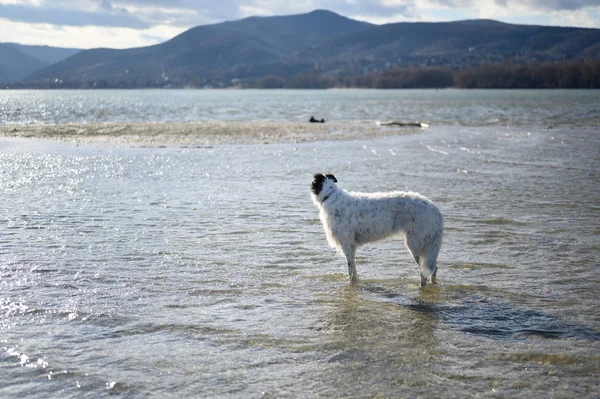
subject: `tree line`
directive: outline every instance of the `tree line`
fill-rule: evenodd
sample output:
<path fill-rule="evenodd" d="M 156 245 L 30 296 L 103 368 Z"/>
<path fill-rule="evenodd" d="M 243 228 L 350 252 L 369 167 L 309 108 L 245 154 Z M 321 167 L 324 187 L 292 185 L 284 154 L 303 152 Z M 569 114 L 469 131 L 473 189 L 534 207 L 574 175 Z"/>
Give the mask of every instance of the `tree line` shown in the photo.
<path fill-rule="evenodd" d="M 303 73 L 289 78 L 278 76 L 268 76 L 246 81 L 244 87 L 269 89 L 278 88 L 363 88 L 386 89 L 427 88 L 486 88 L 503 89 L 526 88 L 582 88 L 595 89 L 600 88 L 600 60 L 586 60 L 582 61 L 538 62 L 524 64 L 517 64 L 509 61 L 497 64 L 485 64 L 474 68 L 454 70 L 447 67 L 410 67 L 392 68 L 379 72 L 355 76 L 338 77 L 314 72 Z"/>
<path fill-rule="evenodd" d="M 538 88 L 579 88 L 596 89 L 600 88 L 600 60 L 583 60 L 579 61 L 537 62 L 521 64 L 508 61 L 501 63 L 485 64 L 470 68 L 461 68 L 455 69 L 444 66 L 423 66 L 393 67 L 382 71 L 350 76 L 338 73 L 310 71 L 288 76 L 272 75 L 254 78 L 225 80 L 221 79 L 202 79 L 198 77 L 186 82 L 169 82 L 148 80 L 133 83 L 121 81 L 115 82 L 100 80 L 87 82 L 65 81 L 55 81 L 7 84 L 0 87 L 10 89 L 30 88 L 37 89 L 70 89 L 151 88 L 170 88 L 187 87 L 198 88 L 213 87 L 217 88 L 232 87 L 268 89 L 304 89 L 348 88 L 399 89 L 424 88 L 466 88 L 499 89 Z"/>
<path fill-rule="evenodd" d="M 527 64 L 514 64 L 509 62 L 500 64 L 483 65 L 476 69 L 460 71 L 454 74 L 455 87 L 466 88 L 586 88 L 592 89 L 600 87 L 600 60 L 588 60 L 586 61 L 542 62 Z"/>

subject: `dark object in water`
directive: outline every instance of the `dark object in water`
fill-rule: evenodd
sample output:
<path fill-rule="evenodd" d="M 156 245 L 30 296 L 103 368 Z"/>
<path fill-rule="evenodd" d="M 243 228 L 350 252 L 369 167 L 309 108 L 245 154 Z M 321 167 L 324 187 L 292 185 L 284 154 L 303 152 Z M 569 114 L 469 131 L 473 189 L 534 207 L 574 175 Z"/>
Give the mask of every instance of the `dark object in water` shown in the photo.
<path fill-rule="evenodd" d="M 375 123 L 379 126 L 389 126 L 410 127 L 420 127 L 425 128 L 429 127 L 429 125 L 425 123 L 415 122 L 399 122 L 395 121 L 389 122 L 380 122 L 378 121 Z"/>
<path fill-rule="evenodd" d="M 309 120 L 310 123 L 325 123 L 325 120 L 323 119 L 318 120 L 316 119 L 312 116 L 311 117 Z"/>

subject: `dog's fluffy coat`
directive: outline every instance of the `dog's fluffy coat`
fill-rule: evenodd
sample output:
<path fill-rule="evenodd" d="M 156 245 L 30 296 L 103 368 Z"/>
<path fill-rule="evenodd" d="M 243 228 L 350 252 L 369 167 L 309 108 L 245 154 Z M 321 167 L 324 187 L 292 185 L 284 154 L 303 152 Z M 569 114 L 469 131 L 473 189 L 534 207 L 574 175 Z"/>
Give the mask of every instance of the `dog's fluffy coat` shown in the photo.
<path fill-rule="evenodd" d="M 320 211 L 319 216 L 324 228 L 329 245 L 345 255 L 350 279 L 356 280 L 355 251 L 361 245 L 394 236 L 402 236 L 406 246 L 419 266 L 422 287 L 430 276 L 432 283 L 436 283 L 437 259 L 441 247 L 443 232 L 443 218 L 438 208 L 424 196 L 411 192 L 367 193 L 350 193 L 336 186 L 337 180 L 332 174 L 323 175 L 319 173 L 314 175 L 314 179 L 311 185 L 312 199 Z"/>

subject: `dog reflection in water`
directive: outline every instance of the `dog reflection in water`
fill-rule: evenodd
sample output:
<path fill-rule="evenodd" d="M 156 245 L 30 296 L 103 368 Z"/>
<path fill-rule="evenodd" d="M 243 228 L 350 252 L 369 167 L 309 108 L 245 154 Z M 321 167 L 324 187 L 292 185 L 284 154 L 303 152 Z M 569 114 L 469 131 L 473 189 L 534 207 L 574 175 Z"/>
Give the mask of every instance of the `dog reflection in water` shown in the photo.
<path fill-rule="evenodd" d="M 343 254 L 346 258 L 350 280 L 355 281 L 357 277 L 355 262 L 355 253 L 357 248 L 362 245 L 395 236 L 403 237 L 406 246 L 419 266 L 421 278 L 421 286 L 425 286 L 429 278 L 435 285 L 437 270 L 437 258 L 441 247 L 444 227 L 443 218 L 437 206 L 422 195 L 412 192 L 366 193 L 347 192 L 337 186 L 337 179 L 331 174 L 314 174 L 314 179 L 311 185 L 312 199 L 320 211 L 319 216 L 324 228 L 329 245 Z"/>

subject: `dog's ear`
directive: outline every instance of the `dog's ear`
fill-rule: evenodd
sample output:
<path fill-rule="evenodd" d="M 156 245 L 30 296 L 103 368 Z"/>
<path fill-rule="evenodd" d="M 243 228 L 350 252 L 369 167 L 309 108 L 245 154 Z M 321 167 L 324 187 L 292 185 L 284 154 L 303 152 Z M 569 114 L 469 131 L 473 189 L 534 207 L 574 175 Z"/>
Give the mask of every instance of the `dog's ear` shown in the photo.
<path fill-rule="evenodd" d="M 323 174 L 319 173 L 316 174 L 315 173 L 313 177 L 315 181 L 323 181 L 325 180 L 325 176 Z"/>
<path fill-rule="evenodd" d="M 326 177 L 332 180 L 336 183 L 338 182 L 338 181 L 334 175 L 332 174 L 326 174 Z"/>

